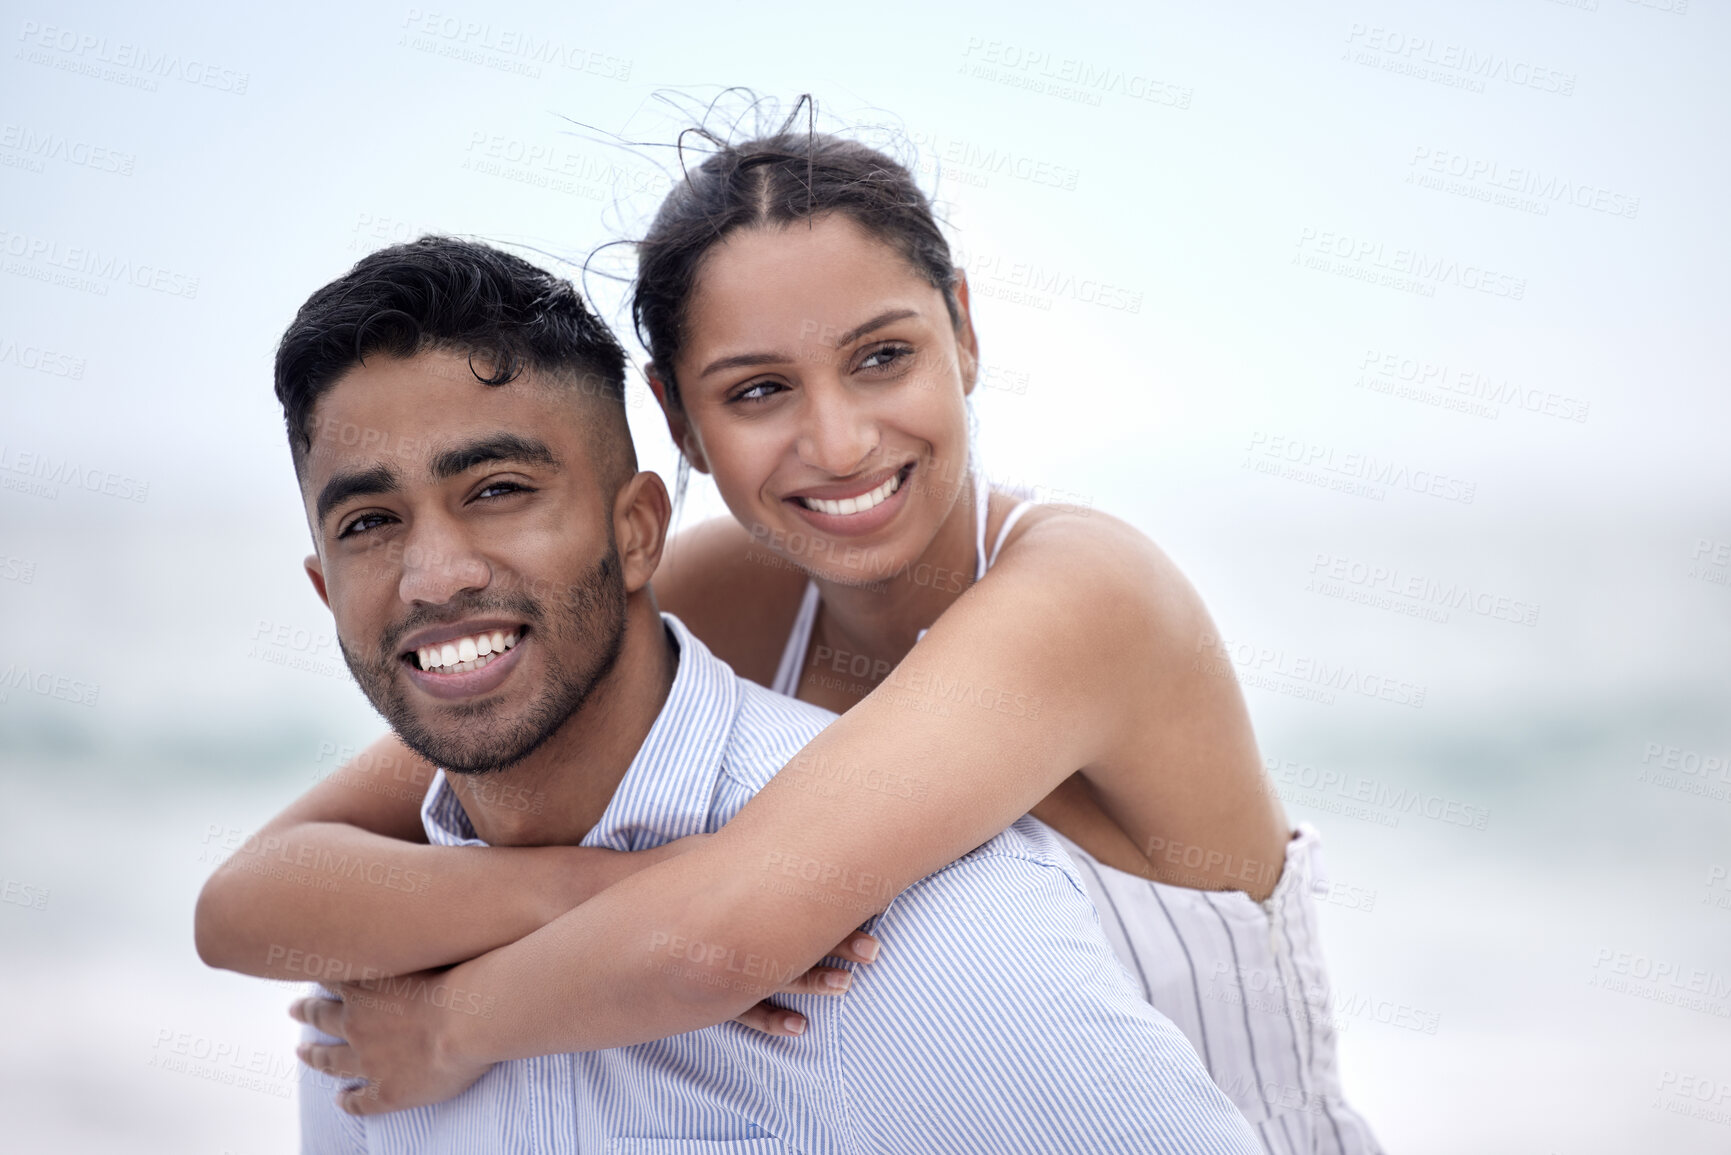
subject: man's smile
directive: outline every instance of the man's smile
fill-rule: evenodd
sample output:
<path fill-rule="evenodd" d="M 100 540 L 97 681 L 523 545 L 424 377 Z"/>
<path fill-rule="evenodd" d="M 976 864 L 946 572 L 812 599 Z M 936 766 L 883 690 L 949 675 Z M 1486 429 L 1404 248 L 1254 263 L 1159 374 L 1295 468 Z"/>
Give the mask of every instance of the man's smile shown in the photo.
<path fill-rule="evenodd" d="M 411 683 L 439 698 L 465 698 L 489 692 L 498 687 L 519 661 L 519 647 L 530 630 L 524 623 L 489 620 L 449 624 L 420 631 L 408 637 L 398 659 L 408 671 Z"/>

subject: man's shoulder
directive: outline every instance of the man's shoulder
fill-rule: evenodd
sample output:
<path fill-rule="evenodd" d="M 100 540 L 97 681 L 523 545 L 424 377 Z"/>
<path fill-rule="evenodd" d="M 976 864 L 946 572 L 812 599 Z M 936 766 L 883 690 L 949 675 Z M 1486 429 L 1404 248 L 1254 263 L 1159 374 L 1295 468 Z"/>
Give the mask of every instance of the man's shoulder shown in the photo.
<path fill-rule="evenodd" d="M 722 767 L 723 774 L 751 793 L 759 791 L 811 741 L 838 717 L 833 712 L 777 693 L 735 674 L 740 692 L 739 707 Z"/>
<path fill-rule="evenodd" d="M 1024 816 L 1003 831 L 965 855 L 911 885 L 895 902 L 905 906 L 931 902 L 948 907 L 960 895 L 975 906 L 979 918 L 1002 919 L 1006 908 L 1014 919 L 1031 913 L 1037 923 L 1039 911 L 1028 911 L 1024 888 L 1031 877 L 1043 878 L 1062 896 L 1079 900 L 1076 912 L 1088 921 L 1094 909 L 1074 863 L 1047 826 L 1031 816 Z"/>

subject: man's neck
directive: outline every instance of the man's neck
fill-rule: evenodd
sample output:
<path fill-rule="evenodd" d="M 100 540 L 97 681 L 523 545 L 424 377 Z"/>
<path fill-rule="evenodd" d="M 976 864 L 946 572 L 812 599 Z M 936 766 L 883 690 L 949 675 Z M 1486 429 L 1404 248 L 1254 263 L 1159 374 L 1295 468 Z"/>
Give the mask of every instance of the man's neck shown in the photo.
<path fill-rule="evenodd" d="M 665 703 L 679 658 L 647 588 L 628 599 L 625 633 L 617 660 L 577 711 L 534 753 L 506 770 L 476 775 L 447 773 L 447 780 L 481 840 L 495 846 L 575 845 L 597 824 Z"/>

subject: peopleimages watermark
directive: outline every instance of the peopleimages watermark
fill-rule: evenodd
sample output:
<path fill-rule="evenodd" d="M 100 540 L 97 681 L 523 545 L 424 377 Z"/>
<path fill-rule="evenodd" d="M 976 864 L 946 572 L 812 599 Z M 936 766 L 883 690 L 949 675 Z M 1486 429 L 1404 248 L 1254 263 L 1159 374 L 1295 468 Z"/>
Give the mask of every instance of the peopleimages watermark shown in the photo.
<path fill-rule="evenodd" d="M 136 261 L 114 252 L 86 246 L 62 244 L 59 240 L 0 228 L 0 256 L 5 257 L 5 273 L 106 297 L 110 285 L 121 284 L 185 299 L 197 299 L 200 278 L 160 265 Z"/>
<path fill-rule="evenodd" d="M 1692 564 L 1687 576 L 1694 579 L 1722 586 L 1731 586 L 1731 541 L 1717 540 L 1703 537 L 1697 539 L 1690 559 Z"/>
<path fill-rule="evenodd" d="M 560 69 L 566 74 L 582 74 L 620 82 L 630 81 L 633 61 L 554 37 L 417 7 L 409 7 L 403 21 L 398 44 L 417 51 L 474 64 L 497 71 L 539 78 L 543 75 L 543 67 Z"/>
<path fill-rule="evenodd" d="M 21 584 L 33 584 L 38 563 L 36 561 L 7 555 L 0 555 L 0 580 L 19 582 Z"/>
<path fill-rule="evenodd" d="M 1230 641 L 1206 632 L 1199 636 L 1192 661 L 1193 670 L 1226 679 L 1236 675 L 1241 684 L 1324 704 L 1334 704 L 1336 691 L 1416 709 L 1423 708 L 1428 686 L 1341 662 L 1303 655 L 1293 655 L 1283 648 L 1266 647 L 1243 641 Z"/>
<path fill-rule="evenodd" d="M 1451 611 L 1462 611 L 1490 620 L 1531 627 L 1538 623 L 1540 608 L 1538 603 L 1499 594 L 1458 581 L 1444 581 L 1394 565 L 1380 564 L 1319 551 L 1314 555 L 1305 591 L 1372 608 L 1439 623 L 1449 623 Z"/>
<path fill-rule="evenodd" d="M 136 155 L 49 130 L 40 130 L 14 122 L 0 123 L 0 166 L 20 168 L 42 173 L 50 161 L 89 171 L 125 176 L 133 175 L 136 162 Z"/>
<path fill-rule="evenodd" d="M 1463 504 L 1473 504 L 1477 493 L 1476 483 L 1431 470 L 1419 469 L 1366 453 L 1345 451 L 1315 441 L 1258 431 L 1252 434 L 1241 468 L 1380 502 L 1392 488 Z"/>
<path fill-rule="evenodd" d="M 24 883 L 18 880 L 8 878 L 0 880 L 0 902 L 38 911 L 45 910 L 52 894 L 47 889 Z"/>
<path fill-rule="evenodd" d="M 1265 761 L 1268 785 L 1278 798 L 1392 828 L 1398 827 L 1402 817 L 1424 818 L 1445 825 L 1477 830 L 1487 829 L 1490 809 L 1405 785 L 1397 787 L 1377 779 L 1330 769 L 1321 769 L 1310 763 L 1269 756 Z"/>
<path fill-rule="evenodd" d="M 78 677 L 32 667 L 28 664 L 10 663 L 0 674 L 0 705 L 6 704 L 13 693 L 27 693 L 92 708 L 97 706 L 101 685 Z"/>
<path fill-rule="evenodd" d="M 623 165 L 588 153 L 569 150 L 552 143 L 533 142 L 501 134 L 472 130 L 461 169 L 476 173 L 599 202 L 624 193 L 660 199 L 672 188 L 672 177 L 658 169 Z"/>
<path fill-rule="evenodd" d="M 398 217 L 362 210 L 357 216 L 348 247 L 349 251 L 371 251 L 388 246 L 409 243 L 422 236 L 442 232 L 435 226 L 418 224 Z"/>
<path fill-rule="evenodd" d="M 348 678 L 349 672 L 334 631 L 317 631 L 288 623 L 259 618 L 248 641 L 246 656 L 266 663 L 334 678 Z"/>
<path fill-rule="evenodd" d="M 39 344 L 0 335 L 0 365 L 12 365 L 22 369 L 70 380 L 82 380 L 86 368 L 86 359 Z"/>
<path fill-rule="evenodd" d="M 955 252 L 956 263 L 968 273 L 970 290 L 976 295 L 1050 312 L 1056 300 L 1065 300 L 1131 314 L 1140 314 L 1144 293 L 1096 278 L 998 254 L 966 250 L 958 247 Z"/>
<path fill-rule="evenodd" d="M 1301 230 L 1291 264 L 1433 298 L 1439 284 L 1517 302 L 1525 298 L 1527 278 L 1489 268 L 1485 265 L 1426 253 L 1412 248 L 1391 248 L 1382 241 L 1305 225 Z"/>
<path fill-rule="evenodd" d="M 1075 191 L 1079 178 L 1077 168 L 1000 147 L 990 146 L 930 130 L 910 129 L 909 137 L 917 151 L 916 168 L 921 172 L 937 175 L 960 184 L 982 188 L 989 188 L 991 178 L 998 176 L 1065 191 Z"/>
<path fill-rule="evenodd" d="M 252 1047 L 164 1026 L 159 1029 L 146 1065 L 151 1068 L 290 1100 L 307 1069 L 281 1047 Z"/>
<path fill-rule="evenodd" d="M 1696 750 L 1659 741 L 1648 741 L 1635 780 L 1660 787 L 1719 801 L 1731 801 L 1731 754 L 1704 754 Z"/>
<path fill-rule="evenodd" d="M 1703 904 L 1717 907 L 1726 910 L 1731 910 L 1731 871 L 1723 864 L 1712 864 L 1708 869 L 1705 895 L 1702 900 Z"/>
<path fill-rule="evenodd" d="M 107 470 L 84 466 L 68 458 L 58 458 L 49 453 L 18 450 L 0 441 L 0 489 L 56 500 L 60 486 L 141 503 L 148 497 L 149 483 Z"/>
<path fill-rule="evenodd" d="M 1499 419 L 1502 406 L 1511 406 L 1530 414 L 1581 423 L 1586 421 L 1591 403 L 1551 391 L 1523 387 L 1480 369 L 1371 347 L 1364 351 L 1354 387 L 1491 420 Z"/>
<path fill-rule="evenodd" d="M 1724 1018 L 1731 1017 L 1731 976 L 1644 953 L 1602 947 L 1597 950 L 1587 986 Z"/>
<path fill-rule="evenodd" d="M 233 95 L 246 95 L 250 74 L 189 56 L 74 29 L 24 19 L 17 40 L 22 44 L 14 58 L 148 92 L 158 92 L 161 81 L 176 81 Z"/>
<path fill-rule="evenodd" d="M 377 859 L 368 859 L 307 844 L 290 844 L 280 836 L 250 834 L 237 827 L 211 823 L 207 826 L 198 862 L 231 862 L 238 869 L 324 890 L 340 890 L 342 881 L 366 884 L 409 895 L 424 895 L 429 891 L 433 875 Z"/>
<path fill-rule="evenodd" d="M 1179 110 L 1189 109 L 1194 93 L 1190 87 L 1175 84 L 1146 72 L 1135 71 L 1027 47 L 1009 41 L 969 37 L 958 71 L 961 75 L 1064 100 L 1099 107 L 1107 95 Z"/>
<path fill-rule="evenodd" d="M 1490 80 L 1561 96 L 1573 95 L 1577 75 L 1491 51 L 1478 49 L 1378 26 L 1355 22 L 1348 28 L 1346 61 L 1446 86 L 1482 93 Z"/>
<path fill-rule="evenodd" d="M 1731 1078 L 1706 1076 L 1698 1074 L 1665 1069 L 1659 1077 L 1655 1098 L 1651 1105 L 1652 1109 L 1731 1127 Z"/>
<path fill-rule="evenodd" d="M 1371 995 L 1363 992 L 1332 993 L 1320 983 L 1302 984 L 1295 989 L 1278 971 L 1263 967 L 1242 965 L 1219 960 L 1208 977 L 1203 998 L 1241 1008 L 1252 1014 L 1283 1018 L 1294 1013 L 1326 1021 L 1338 1033 L 1344 1033 L 1353 1021 L 1367 1021 L 1427 1035 L 1438 1034 L 1442 1014 L 1402 1000 Z M 1299 1011 L 1292 1010 L 1294 1001 L 1303 1004 Z"/>
<path fill-rule="evenodd" d="M 1436 191 L 1442 191 L 1539 215 L 1549 215 L 1551 204 L 1563 204 L 1625 219 L 1636 219 L 1640 205 L 1640 198 L 1586 182 L 1578 182 L 1528 166 L 1508 166 L 1496 160 L 1421 145 L 1415 147 L 1405 182 Z"/>

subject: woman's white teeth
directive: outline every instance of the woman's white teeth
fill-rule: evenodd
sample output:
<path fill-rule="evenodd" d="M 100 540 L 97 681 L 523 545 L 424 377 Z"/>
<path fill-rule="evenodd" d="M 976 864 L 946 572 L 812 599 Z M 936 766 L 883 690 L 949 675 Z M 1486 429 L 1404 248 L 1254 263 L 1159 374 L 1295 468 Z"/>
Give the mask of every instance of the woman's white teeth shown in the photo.
<path fill-rule="evenodd" d="M 902 482 L 902 474 L 898 471 L 877 488 L 856 497 L 833 501 L 807 497 L 800 499 L 808 509 L 834 516 L 845 516 L 868 511 L 887 499 L 896 492 Z"/>
<path fill-rule="evenodd" d="M 420 647 L 416 652 L 420 668 L 424 670 L 439 670 L 445 673 L 460 673 L 482 668 L 516 644 L 518 637 L 517 632 L 493 631 L 435 645 Z"/>

